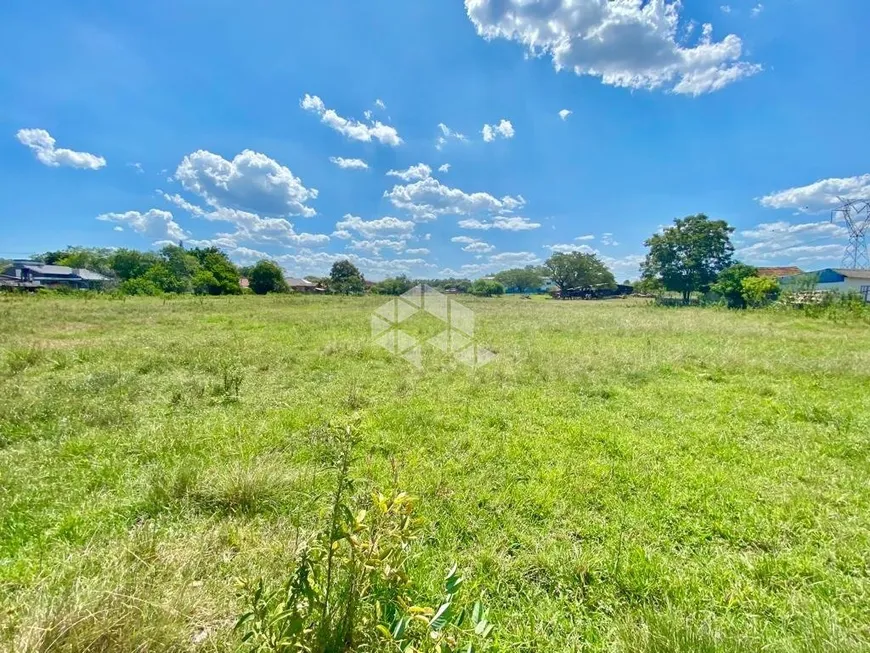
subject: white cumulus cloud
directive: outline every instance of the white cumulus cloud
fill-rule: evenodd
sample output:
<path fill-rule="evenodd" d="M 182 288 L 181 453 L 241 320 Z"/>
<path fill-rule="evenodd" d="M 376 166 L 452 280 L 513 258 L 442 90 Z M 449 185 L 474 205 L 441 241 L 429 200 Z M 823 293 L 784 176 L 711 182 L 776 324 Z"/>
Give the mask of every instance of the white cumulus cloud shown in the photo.
<path fill-rule="evenodd" d="M 430 177 L 411 184 L 394 186 L 392 190 L 384 192 L 384 197 L 390 200 L 394 206 L 409 211 L 417 221 L 434 220 L 438 215 L 451 214 L 464 215 L 483 212 L 492 213 L 517 209 L 525 205 L 525 200 L 520 196 L 506 196 L 499 199 L 485 192 L 467 193 L 459 189 L 446 186 L 434 178 Z"/>
<path fill-rule="evenodd" d="M 805 186 L 791 188 L 766 195 L 759 200 L 763 207 L 778 209 L 793 209 L 803 213 L 810 213 L 832 208 L 841 204 L 841 198 L 848 199 L 870 198 L 870 173 L 858 176 L 843 178 L 831 178 L 817 181 Z"/>
<path fill-rule="evenodd" d="M 45 129 L 20 129 L 15 136 L 24 145 L 34 151 L 38 160 L 45 165 L 53 167 L 65 166 L 82 169 L 98 170 L 106 165 L 106 160 L 101 156 L 85 152 L 80 152 L 68 149 L 56 147 L 56 141 Z"/>
<path fill-rule="evenodd" d="M 363 160 L 358 158 L 330 157 L 329 160 L 340 168 L 345 169 L 355 169 L 364 170 L 369 168 L 368 164 Z"/>
<path fill-rule="evenodd" d="M 174 219 L 171 212 L 157 209 L 151 209 L 143 213 L 136 211 L 129 211 L 122 213 L 107 213 L 97 216 L 97 220 L 114 223 L 125 226 L 138 233 L 157 241 L 177 241 L 186 239 L 188 235 Z"/>
<path fill-rule="evenodd" d="M 506 139 L 514 138 L 515 131 L 510 121 L 503 119 L 498 124 L 493 126 L 489 124 L 485 124 L 482 129 L 482 134 L 484 142 L 491 142 L 498 137 Z"/>
<path fill-rule="evenodd" d="M 438 171 L 442 173 L 448 173 L 450 169 L 451 165 L 452 164 L 446 163 L 439 166 Z"/>
<path fill-rule="evenodd" d="M 205 220 L 231 223 L 236 229 L 231 233 L 218 233 L 216 241 L 211 243 L 216 246 L 233 249 L 243 242 L 278 245 L 288 247 L 306 247 L 327 245 L 330 237 L 324 234 L 297 233 L 292 223 L 283 218 L 262 217 L 258 214 L 238 209 L 218 206 L 208 210 L 193 204 L 177 194 L 159 193 L 164 199 L 194 216 Z"/>
<path fill-rule="evenodd" d="M 414 231 L 415 223 L 411 221 L 404 221 L 394 217 L 385 217 L 366 221 L 360 217 L 347 214 L 342 220 L 336 223 L 336 233 L 341 232 L 345 233 L 356 232 L 370 239 L 382 235 L 408 236 Z"/>
<path fill-rule="evenodd" d="M 372 121 L 368 124 L 355 120 L 344 118 L 332 109 L 327 109 L 320 97 L 306 94 L 300 102 L 301 107 L 320 116 L 322 122 L 348 138 L 364 142 L 378 141 L 382 144 L 394 147 L 400 145 L 403 141 L 394 127 L 384 124 L 379 121 Z"/>
<path fill-rule="evenodd" d="M 376 256 L 380 256 L 382 250 L 389 249 L 398 253 L 403 251 L 406 246 L 406 241 L 402 240 L 388 239 L 377 239 L 373 240 L 354 240 L 348 245 L 348 249 L 363 251 L 367 251 Z"/>
<path fill-rule="evenodd" d="M 476 219 L 459 220 L 458 225 L 462 228 L 476 230 L 487 230 L 494 229 L 506 231 L 523 231 L 536 229 L 540 227 L 540 223 L 533 222 L 526 218 L 517 216 L 498 216 L 489 221 L 483 221 Z"/>
<path fill-rule="evenodd" d="M 199 195 L 211 206 L 229 207 L 266 215 L 302 215 L 306 217 L 314 216 L 317 212 L 306 203 L 318 197 L 318 190 L 306 188 L 300 179 L 287 168 L 264 154 L 245 150 L 229 161 L 219 155 L 203 150 L 199 150 L 184 157 L 176 170 L 175 177 L 185 189 Z"/>
<path fill-rule="evenodd" d="M 385 175 L 390 176 L 397 177 L 407 182 L 425 179 L 431 175 L 431 169 L 427 164 L 420 163 L 412 166 L 405 170 L 389 170 Z"/>
<path fill-rule="evenodd" d="M 699 41 L 691 46 L 679 43 L 678 36 L 681 2 L 669 0 L 550 0 L 535 3 L 527 0 L 465 0 L 466 10 L 479 35 L 487 39 L 503 38 L 523 44 L 532 55 L 550 55 L 557 70 L 568 69 L 578 74 L 600 77 L 603 83 L 622 87 L 653 89 L 666 87 L 677 93 L 697 95 L 718 90 L 730 83 L 761 71 L 761 65 L 741 61 L 743 44 L 740 38 L 732 34 L 719 41 L 712 41 L 711 29 L 705 29 Z"/>
<path fill-rule="evenodd" d="M 735 241 L 737 257 L 746 262 L 759 265 L 774 264 L 810 264 L 822 261 L 833 262 L 842 256 L 848 232 L 844 226 L 826 221 L 803 223 L 791 223 L 782 221 L 762 223 L 738 233 L 739 240 Z"/>
<path fill-rule="evenodd" d="M 451 242 L 463 244 L 462 251 L 480 254 L 491 252 L 495 250 L 494 246 L 481 240 L 466 236 L 458 236 L 451 238 Z"/>

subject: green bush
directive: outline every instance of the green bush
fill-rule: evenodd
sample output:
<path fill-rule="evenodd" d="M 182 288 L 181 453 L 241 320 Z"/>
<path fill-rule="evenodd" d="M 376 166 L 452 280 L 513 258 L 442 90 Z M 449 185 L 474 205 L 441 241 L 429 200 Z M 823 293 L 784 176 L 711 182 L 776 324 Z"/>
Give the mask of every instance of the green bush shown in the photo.
<path fill-rule="evenodd" d="M 199 270 L 194 276 L 192 280 L 192 288 L 194 293 L 198 295 L 217 294 L 212 292 L 212 289 L 217 287 L 218 283 L 213 274 L 206 270 Z"/>
<path fill-rule="evenodd" d="M 120 292 L 126 295 L 158 296 L 163 294 L 162 289 L 152 281 L 146 278 L 138 277 L 122 282 L 119 287 Z"/>
<path fill-rule="evenodd" d="M 413 282 L 404 275 L 393 278 L 388 278 L 376 284 L 373 288 L 373 293 L 384 295 L 402 295 L 413 287 Z"/>
<path fill-rule="evenodd" d="M 766 277 L 750 276 L 742 279 L 741 284 L 741 292 L 742 298 L 746 305 L 754 307 L 760 307 L 768 304 L 776 300 L 780 292 L 779 282 L 775 278 Z"/>
<path fill-rule="evenodd" d="M 715 283 L 710 288 L 711 292 L 722 297 L 730 308 L 745 308 L 746 304 L 744 293 L 743 280 L 750 278 L 757 278 L 757 268 L 740 263 L 736 263 L 722 271 L 718 276 Z"/>
<path fill-rule="evenodd" d="M 499 296 L 504 294 L 505 290 L 504 286 L 497 281 L 484 279 L 477 279 L 471 286 L 469 291 L 472 295 L 488 297 L 495 296 Z"/>

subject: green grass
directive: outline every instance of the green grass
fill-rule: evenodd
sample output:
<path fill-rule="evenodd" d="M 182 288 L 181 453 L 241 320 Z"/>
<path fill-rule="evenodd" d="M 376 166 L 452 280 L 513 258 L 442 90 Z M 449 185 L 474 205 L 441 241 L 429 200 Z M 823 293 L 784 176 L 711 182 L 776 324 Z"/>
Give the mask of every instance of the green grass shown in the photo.
<path fill-rule="evenodd" d="M 327 452 L 319 436 L 326 425 L 354 423 L 361 439 L 351 471 L 358 494 L 397 484 L 418 497 L 425 535 L 415 549 L 411 576 L 421 599 L 433 604 L 451 561 L 459 562 L 471 596 L 483 594 L 496 626 L 492 648 L 501 651 L 862 651 L 870 649 L 870 337 L 866 324 L 809 319 L 786 313 L 657 308 L 629 301 L 583 302 L 460 298 L 477 316 L 477 339 L 499 359 L 475 371 L 430 350 L 422 373 L 369 342 L 369 315 L 383 298 L 249 297 L 119 301 L 0 297 L 0 649 L 20 651 L 230 651 L 239 645 L 231 627 L 242 608 L 236 581 L 259 576 L 278 582 L 291 570 L 295 538 L 320 524 L 331 478 L 321 473 Z"/>

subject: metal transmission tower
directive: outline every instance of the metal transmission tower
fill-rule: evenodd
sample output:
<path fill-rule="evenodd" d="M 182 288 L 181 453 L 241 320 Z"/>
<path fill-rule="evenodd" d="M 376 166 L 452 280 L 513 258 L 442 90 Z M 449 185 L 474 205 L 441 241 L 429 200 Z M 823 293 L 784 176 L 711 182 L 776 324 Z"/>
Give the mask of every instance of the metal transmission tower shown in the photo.
<path fill-rule="evenodd" d="M 865 234 L 870 228 L 870 200 L 864 199 L 856 199 L 848 200 L 840 198 L 842 205 L 838 208 L 833 210 L 831 219 L 832 223 L 844 222 L 849 232 L 849 241 L 845 249 L 842 261 L 842 265 L 846 268 L 857 269 L 870 269 L 870 261 Z"/>

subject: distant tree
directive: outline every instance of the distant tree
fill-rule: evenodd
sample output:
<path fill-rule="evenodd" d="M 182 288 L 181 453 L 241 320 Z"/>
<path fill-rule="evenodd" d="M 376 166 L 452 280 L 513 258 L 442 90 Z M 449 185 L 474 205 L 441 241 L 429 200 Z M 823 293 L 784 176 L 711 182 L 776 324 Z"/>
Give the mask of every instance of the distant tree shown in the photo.
<path fill-rule="evenodd" d="M 76 247 L 70 246 L 63 250 L 46 252 L 33 258 L 51 265 L 59 265 L 74 268 L 85 268 L 109 276 L 115 275 L 110 266 L 110 259 L 114 251 L 107 248 L 98 248 Z"/>
<path fill-rule="evenodd" d="M 523 268 L 516 268 L 502 271 L 496 274 L 494 278 L 505 287 L 506 290 L 520 292 L 535 292 L 539 290 L 543 284 L 543 275 L 541 269 L 535 266 L 527 266 Z"/>
<path fill-rule="evenodd" d="M 364 279 L 358 268 L 348 260 L 341 260 L 334 263 L 331 268 L 328 286 L 330 292 L 341 294 L 354 294 L 363 293 L 365 289 L 365 284 Z"/>
<path fill-rule="evenodd" d="M 218 287 L 218 283 L 213 274 L 207 270 L 201 269 L 192 277 L 191 283 L 194 294 L 199 295 L 218 294 L 211 291 L 213 289 Z"/>
<path fill-rule="evenodd" d="M 282 268 L 272 261 L 263 260 L 256 263 L 250 270 L 247 276 L 249 279 L 251 289 L 255 294 L 280 293 L 285 293 L 290 290 L 284 276 Z"/>
<path fill-rule="evenodd" d="M 469 279 L 461 278 L 447 278 L 443 279 L 420 279 L 415 281 L 415 284 L 427 285 L 440 290 L 447 290 L 454 289 L 463 293 L 468 292 L 472 284 L 472 283 Z"/>
<path fill-rule="evenodd" d="M 214 247 L 202 249 L 198 248 L 189 250 L 189 254 L 196 258 L 202 268 L 214 275 L 215 283 L 209 290 L 209 294 L 217 295 L 224 294 L 241 294 L 241 288 L 239 281 L 240 276 L 238 270 L 223 251 Z"/>
<path fill-rule="evenodd" d="M 48 265 L 57 265 L 59 260 L 65 256 L 66 252 L 62 250 L 57 251 L 49 251 L 33 256 L 34 260 L 43 262 Z"/>
<path fill-rule="evenodd" d="M 578 252 L 555 253 L 545 262 L 544 266 L 553 282 L 557 285 L 563 294 L 569 289 L 581 287 L 616 287 L 615 279 L 612 273 L 595 254 Z"/>
<path fill-rule="evenodd" d="M 664 289 L 664 288 L 660 280 L 655 278 L 648 278 L 639 280 L 633 283 L 634 292 L 638 294 L 649 295 L 659 295 Z"/>
<path fill-rule="evenodd" d="M 406 292 L 412 288 L 414 284 L 406 275 L 401 275 L 393 278 L 388 278 L 376 284 L 373 289 L 377 294 L 386 295 L 400 295 Z"/>
<path fill-rule="evenodd" d="M 189 251 L 177 245 L 166 245 L 160 251 L 160 255 L 177 277 L 182 278 L 191 279 L 201 267 L 201 262 L 193 252 L 194 250 Z"/>
<path fill-rule="evenodd" d="M 754 276 L 744 278 L 741 283 L 744 302 L 748 305 L 754 307 L 759 307 L 776 300 L 781 291 L 779 283 L 777 279 L 769 277 L 763 277 Z"/>
<path fill-rule="evenodd" d="M 489 297 L 494 296 L 499 296 L 504 294 L 505 290 L 504 286 L 497 281 L 488 279 L 478 279 L 471 284 L 469 291 L 472 295 Z"/>
<path fill-rule="evenodd" d="M 666 290 L 680 292 L 687 303 L 692 292 L 706 292 L 721 271 L 730 266 L 734 249 L 729 237 L 733 230 L 724 220 L 710 220 L 706 215 L 699 214 L 681 219 L 676 219 L 673 226 L 666 228 L 662 233 L 654 235 L 644 243 L 650 249 L 641 268 L 644 278 L 659 279 Z"/>
<path fill-rule="evenodd" d="M 742 282 L 748 278 L 757 277 L 757 268 L 741 263 L 736 263 L 721 271 L 716 279 L 716 282 L 709 287 L 711 291 L 724 298 L 727 304 L 731 308 L 743 308 L 747 305 L 743 295 L 743 289 Z"/>
<path fill-rule="evenodd" d="M 159 261 L 151 266 L 141 278 L 153 283 L 164 292 L 169 293 L 187 293 L 191 291 L 191 283 L 189 278 L 177 276 L 166 262 Z"/>
<path fill-rule="evenodd" d="M 109 265 L 117 277 L 123 281 L 130 279 L 144 276 L 152 265 L 157 263 L 159 259 L 156 255 L 150 252 L 142 252 L 135 250 L 122 248 L 115 251 L 109 259 Z"/>

